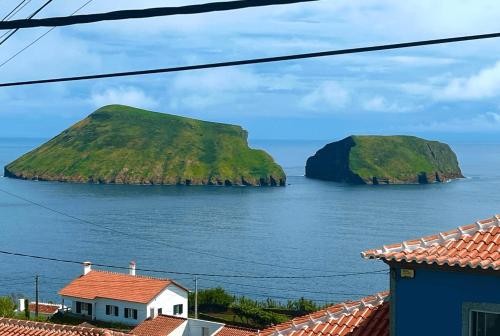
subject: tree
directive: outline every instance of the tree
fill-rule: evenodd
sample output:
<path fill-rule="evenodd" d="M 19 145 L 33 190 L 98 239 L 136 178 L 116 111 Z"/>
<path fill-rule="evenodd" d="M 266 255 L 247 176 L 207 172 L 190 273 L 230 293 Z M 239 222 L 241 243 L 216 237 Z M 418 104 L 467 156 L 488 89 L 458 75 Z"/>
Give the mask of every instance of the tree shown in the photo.
<path fill-rule="evenodd" d="M 238 301 L 232 304 L 231 308 L 234 314 L 238 316 L 243 323 L 244 320 L 246 324 L 249 324 L 249 321 L 252 321 L 254 326 L 261 328 L 267 327 L 271 325 L 278 324 L 287 321 L 288 319 L 286 316 L 279 314 L 273 312 L 265 311 L 258 302 L 252 300 L 244 297 L 240 297 Z"/>
<path fill-rule="evenodd" d="M 288 309 L 298 311 L 304 313 L 308 313 L 313 312 L 319 310 L 319 308 L 315 303 L 314 301 L 309 300 L 302 297 L 302 298 L 299 299 L 294 301 L 288 301 Z"/>
<path fill-rule="evenodd" d="M 201 290 L 198 293 L 198 302 L 199 310 L 205 312 L 219 312 L 226 311 L 229 307 L 234 301 L 234 297 L 226 292 L 223 288 L 218 287 L 216 288 Z M 189 300 L 190 310 L 193 311 L 194 309 L 194 293 L 189 293 Z"/>
<path fill-rule="evenodd" d="M 0 316 L 3 317 L 12 317 L 14 316 L 15 306 L 16 308 L 14 301 L 9 297 L 0 297 Z"/>

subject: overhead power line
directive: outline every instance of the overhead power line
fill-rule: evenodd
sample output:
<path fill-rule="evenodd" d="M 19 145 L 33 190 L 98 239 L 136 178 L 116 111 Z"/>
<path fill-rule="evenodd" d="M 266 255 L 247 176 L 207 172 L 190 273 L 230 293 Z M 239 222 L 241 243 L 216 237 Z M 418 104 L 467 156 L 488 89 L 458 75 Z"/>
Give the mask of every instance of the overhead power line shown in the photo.
<path fill-rule="evenodd" d="M 495 38 L 500 37 L 500 33 L 491 33 L 489 34 L 470 35 L 464 36 L 447 38 L 390 44 L 327 51 L 280 56 L 221 62 L 215 63 L 210 63 L 186 66 L 164 68 L 143 70 L 122 72 L 106 73 L 90 75 L 67 77 L 52 78 L 48 79 L 34 80 L 15 82 L 0 83 L 0 87 L 7 87 L 38 84 L 75 81 L 96 79 L 131 76 L 145 75 L 188 71 L 205 69 L 267 63 L 332 56 L 387 50 L 399 49 L 430 45 L 446 44 L 460 42 Z"/>
<path fill-rule="evenodd" d="M 295 301 L 297 300 L 304 299 L 304 297 L 288 297 L 269 294 L 261 293 L 255 293 L 236 291 L 230 291 L 230 294 L 236 294 L 242 296 L 249 296 L 265 298 L 272 299 L 286 300 Z M 309 301 L 327 303 L 332 303 L 332 300 L 318 299 L 312 299 Z M 212 289 L 210 288 L 205 287 L 199 289 L 203 290 Z"/>
<path fill-rule="evenodd" d="M 2 22 L 7 20 L 9 19 L 17 13 L 16 11 L 22 9 L 25 5 L 31 1 L 32 0 L 23 0 L 13 9 L 1 20 Z"/>
<path fill-rule="evenodd" d="M 12 56 L 1 63 L 0 62 L 0 67 L 1 67 L 8 63 L 13 59 L 26 50 L 39 41 L 48 34 L 53 31 L 56 27 L 52 27 L 24 47 L 14 54 Z M 81 6 L 71 14 L 69 15 L 73 15 L 81 10 L 91 3 L 94 0 L 89 0 Z"/>
<path fill-rule="evenodd" d="M 343 273 L 324 275 L 293 276 L 264 276 L 246 275 L 238 274 L 234 275 L 228 274 L 214 274 L 204 273 L 182 272 L 173 271 L 142 268 L 136 268 L 136 271 L 140 271 L 144 272 L 183 275 L 210 277 L 237 278 L 260 279 L 303 279 L 326 278 L 331 278 L 375 274 L 387 274 L 387 270 L 380 270 L 360 272 Z M 0 250 L 0 254 L 13 256 L 22 257 L 61 263 L 82 265 L 84 262 L 74 260 L 57 258 L 14 252 L 10 251 Z M 96 263 L 91 264 L 95 266 L 116 269 L 129 269 L 128 267 Z"/>
<path fill-rule="evenodd" d="M 114 11 L 113 12 L 93 14 L 46 18 L 40 19 L 16 20 L 0 23 L 0 30 L 40 27 L 54 27 L 88 23 L 93 23 L 103 21 L 110 21 L 128 19 L 150 18 L 163 16 L 184 15 L 195 14 L 234 10 L 247 8 L 310 2 L 319 0 L 238 0 L 236 1 L 228 1 L 199 4 L 176 7 L 163 7 L 142 9 Z"/>
<path fill-rule="evenodd" d="M 263 289 L 282 291 L 288 292 L 303 293 L 313 294 L 332 295 L 357 296 L 356 295 L 364 296 L 368 296 L 371 294 L 361 293 L 334 292 L 314 291 L 301 289 L 281 288 L 278 287 L 262 286 L 232 282 L 222 281 L 218 279 L 211 279 L 199 278 L 202 280 L 216 283 L 232 285 L 242 287 L 247 287 Z"/>
<path fill-rule="evenodd" d="M 48 1 L 44 3 L 41 7 L 31 14 L 28 18 L 29 19 L 33 18 L 36 15 L 52 2 L 54 0 L 48 0 Z M 12 32 L 7 35 L 1 42 L 0 40 L 0 45 L 1 45 L 7 41 L 11 37 L 19 30 L 19 28 L 15 28 Z M 2 21 L 5 22 L 11 22 L 9 21 Z M 1 21 L 0 23 L 2 23 Z"/>
<path fill-rule="evenodd" d="M 31 200 L 3 189 L 0 189 L 0 191 L 10 196 L 44 209 L 49 211 L 86 224 L 114 233 L 131 238 L 152 243 L 187 252 L 219 259 L 237 262 L 271 267 L 275 268 L 288 269 L 303 271 L 325 272 L 330 273 L 337 273 L 334 271 L 321 269 L 304 268 L 271 263 L 261 262 L 238 258 L 235 258 L 203 251 L 188 248 L 167 243 L 160 241 L 139 236 L 136 234 L 132 234 L 125 232 L 81 218 L 75 216 Z"/>
<path fill-rule="evenodd" d="M 198 280 L 209 281 L 218 284 L 227 284 L 236 286 L 241 287 L 247 287 L 261 289 L 289 292 L 310 294 L 314 294 L 348 296 L 368 296 L 371 294 L 364 293 L 342 292 L 319 291 L 315 291 L 303 289 L 295 289 L 279 287 L 272 287 L 265 285 L 253 285 L 241 283 L 233 282 L 222 281 L 218 279 L 198 278 Z M 131 280 L 93 280 L 93 283 L 100 284 L 109 284 L 113 285 L 115 282 L 116 284 L 131 283 L 135 281 Z M 53 277 L 44 275 L 40 275 L 41 279 L 49 279 L 53 284 L 53 280 L 60 280 L 59 284 L 67 284 L 75 279 L 73 278 L 67 278 Z M 175 278 L 176 281 L 183 280 L 193 280 L 195 277 L 185 277 L 181 278 Z M 5 279 L 0 277 L 0 283 L 4 281 L 13 280 L 11 279 Z M 23 277 L 21 278 L 15 278 L 21 280 L 27 277 Z M 209 289 L 216 288 L 213 287 Z"/>
<path fill-rule="evenodd" d="M 2 21 L 8 20 L 13 17 L 19 12 L 27 5 L 32 1 L 30 0 L 26 1 L 28 2 L 23 1 L 6 16 L 4 17 Z M 12 31 L 10 30 L 6 30 L 0 37 L 0 39 L 4 39 L 2 38 L 7 35 Z M 20 8 L 19 6 L 20 4 Z"/>

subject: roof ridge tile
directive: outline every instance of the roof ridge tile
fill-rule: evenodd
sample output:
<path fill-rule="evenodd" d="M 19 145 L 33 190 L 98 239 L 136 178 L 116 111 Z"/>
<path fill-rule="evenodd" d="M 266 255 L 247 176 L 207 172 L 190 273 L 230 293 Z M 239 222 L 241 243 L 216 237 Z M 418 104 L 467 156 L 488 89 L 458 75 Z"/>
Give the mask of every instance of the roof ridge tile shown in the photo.
<path fill-rule="evenodd" d="M 423 237 L 419 239 L 408 240 L 397 244 L 385 245 L 378 249 L 371 249 L 361 253 L 364 258 L 371 259 L 377 259 L 413 262 L 421 263 L 425 262 L 429 264 L 436 263 L 440 265 L 452 265 L 468 266 L 474 268 L 479 267 L 485 269 L 490 268 L 496 270 L 500 270 L 500 268 L 495 262 L 500 256 L 494 253 L 499 251 L 500 235 L 500 215 L 494 215 L 493 217 L 477 221 L 473 224 L 461 226 L 455 229 Z M 476 258 L 477 253 L 469 253 L 476 250 L 479 253 L 485 251 L 490 254 L 491 263 L 477 263 Z M 488 259 L 486 254 L 481 253 L 482 259 Z M 457 255 L 460 260 L 455 260 Z"/>

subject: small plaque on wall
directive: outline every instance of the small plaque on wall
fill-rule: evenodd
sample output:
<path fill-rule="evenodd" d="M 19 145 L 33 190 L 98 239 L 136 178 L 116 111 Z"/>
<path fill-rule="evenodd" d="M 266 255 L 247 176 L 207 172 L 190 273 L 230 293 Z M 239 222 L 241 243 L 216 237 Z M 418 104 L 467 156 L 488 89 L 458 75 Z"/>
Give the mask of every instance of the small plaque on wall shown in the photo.
<path fill-rule="evenodd" d="M 401 278 L 408 278 L 413 279 L 415 276 L 415 270 L 411 269 L 400 269 L 400 274 Z"/>

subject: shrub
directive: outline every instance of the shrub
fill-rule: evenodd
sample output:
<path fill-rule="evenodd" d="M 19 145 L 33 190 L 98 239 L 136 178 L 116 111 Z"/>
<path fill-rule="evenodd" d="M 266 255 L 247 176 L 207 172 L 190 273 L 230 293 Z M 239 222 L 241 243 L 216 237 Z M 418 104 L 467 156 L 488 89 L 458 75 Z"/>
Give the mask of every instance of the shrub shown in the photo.
<path fill-rule="evenodd" d="M 10 297 L 0 297 L 0 316 L 3 317 L 14 317 L 15 303 Z"/>
<path fill-rule="evenodd" d="M 217 287 L 217 288 L 201 290 L 198 293 L 198 306 L 200 311 L 209 312 L 221 312 L 226 311 L 229 307 L 234 301 L 234 297 L 226 292 L 223 288 Z M 193 311 L 194 309 L 195 297 L 195 293 L 189 293 L 189 300 L 190 310 Z"/>

